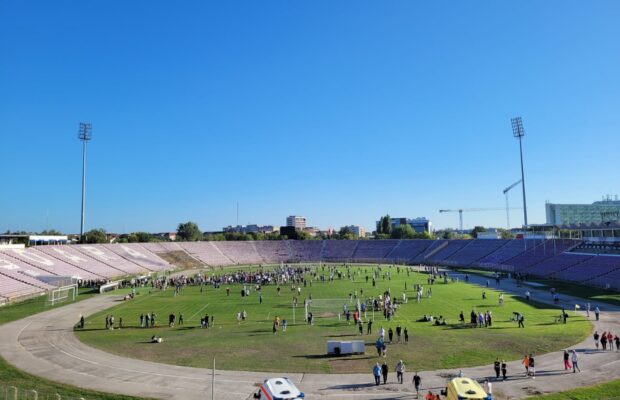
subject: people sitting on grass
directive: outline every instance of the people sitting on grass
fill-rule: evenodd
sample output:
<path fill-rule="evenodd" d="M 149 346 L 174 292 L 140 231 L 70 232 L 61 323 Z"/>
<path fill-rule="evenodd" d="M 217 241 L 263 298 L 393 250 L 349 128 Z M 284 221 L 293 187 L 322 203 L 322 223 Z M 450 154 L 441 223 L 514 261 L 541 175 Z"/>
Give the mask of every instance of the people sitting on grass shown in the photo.
<path fill-rule="evenodd" d="M 434 325 L 438 326 L 442 325 L 446 325 L 446 322 L 443 316 L 441 314 L 438 319 L 435 319 Z"/>
<path fill-rule="evenodd" d="M 153 335 L 151 339 L 151 343 L 161 343 L 163 342 L 163 338 L 160 337 L 156 335 Z"/>

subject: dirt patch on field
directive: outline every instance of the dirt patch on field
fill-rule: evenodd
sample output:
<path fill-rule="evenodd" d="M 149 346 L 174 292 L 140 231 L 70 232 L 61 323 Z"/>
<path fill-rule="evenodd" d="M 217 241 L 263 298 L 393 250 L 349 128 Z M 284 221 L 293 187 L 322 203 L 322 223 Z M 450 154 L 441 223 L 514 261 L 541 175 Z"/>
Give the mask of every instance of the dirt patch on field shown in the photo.
<path fill-rule="evenodd" d="M 320 318 L 330 318 L 337 317 L 338 314 L 337 314 L 333 312 L 320 312 L 322 313 L 317 313 L 317 315 L 316 316 Z"/>
<path fill-rule="evenodd" d="M 204 268 L 205 264 L 202 263 L 193 258 L 183 251 L 169 251 L 171 252 L 159 253 L 158 252 L 158 256 L 181 269 L 189 269 Z"/>

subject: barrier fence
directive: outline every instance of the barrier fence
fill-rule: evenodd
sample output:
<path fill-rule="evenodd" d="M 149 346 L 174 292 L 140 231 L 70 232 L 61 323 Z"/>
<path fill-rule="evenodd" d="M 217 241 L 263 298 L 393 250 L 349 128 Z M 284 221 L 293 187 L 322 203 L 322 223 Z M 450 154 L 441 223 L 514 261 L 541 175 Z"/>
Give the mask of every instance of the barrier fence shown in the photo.
<path fill-rule="evenodd" d="M 66 395 L 55 392 L 39 391 L 39 390 L 20 387 L 12 386 L 0 386 L 0 400 L 87 400 L 83 397 L 74 395 Z"/>

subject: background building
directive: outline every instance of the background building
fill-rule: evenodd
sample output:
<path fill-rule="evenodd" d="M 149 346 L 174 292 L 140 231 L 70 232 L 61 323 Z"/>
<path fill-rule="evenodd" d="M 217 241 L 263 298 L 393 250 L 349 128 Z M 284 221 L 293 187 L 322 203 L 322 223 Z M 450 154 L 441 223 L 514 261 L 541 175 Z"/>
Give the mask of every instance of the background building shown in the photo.
<path fill-rule="evenodd" d="M 432 226 L 431 221 L 424 217 L 419 217 L 414 219 L 404 218 L 391 218 L 391 225 L 393 229 L 401 225 L 410 225 L 416 233 L 431 232 L 431 228 Z M 377 221 L 377 226 L 381 222 Z"/>
<path fill-rule="evenodd" d="M 296 229 L 305 229 L 306 227 L 306 218 L 302 216 L 288 216 L 286 220 L 286 226 L 289 227 L 293 227 Z"/>
<path fill-rule="evenodd" d="M 546 223 L 550 225 L 559 225 L 596 224 L 620 220 L 620 202 L 617 195 L 613 201 L 610 196 L 606 196 L 602 201 L 598 201 L 591 204 L 562 204 L 546 203 Z"/>
<path fill-rule="evenodd" d="M 342 227 L 347 229 L 357 237 L 360 238 L 365 237 L 366 233 L 365 228 L 358 225 L 350 225 L 348 226 Z"/>

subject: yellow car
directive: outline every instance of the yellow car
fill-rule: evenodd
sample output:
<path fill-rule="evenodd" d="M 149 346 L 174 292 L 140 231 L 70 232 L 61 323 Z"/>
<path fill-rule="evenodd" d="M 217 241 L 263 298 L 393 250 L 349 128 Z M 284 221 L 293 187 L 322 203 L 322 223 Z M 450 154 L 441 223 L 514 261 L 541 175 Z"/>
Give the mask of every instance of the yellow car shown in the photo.
<path fill-rule="evenodd" d="M 492 395 L 486 393 L 484 389 L 475 380 L 465 377 L 451 379 L 446 388 L 442 393 L 449 400 L 492 400 Z"/>

